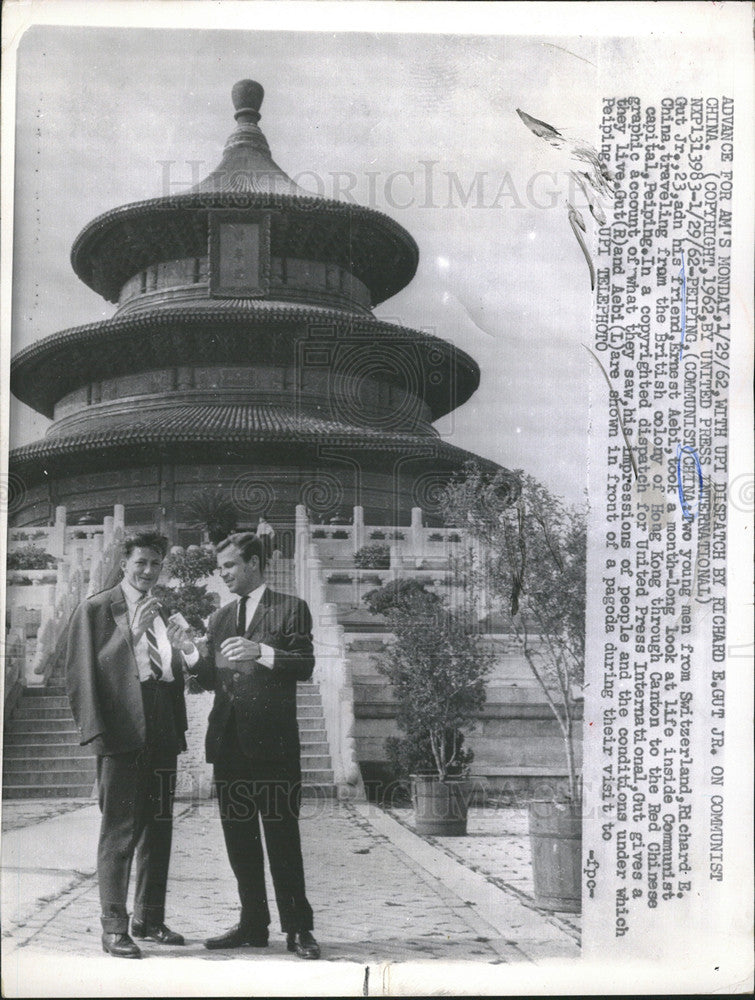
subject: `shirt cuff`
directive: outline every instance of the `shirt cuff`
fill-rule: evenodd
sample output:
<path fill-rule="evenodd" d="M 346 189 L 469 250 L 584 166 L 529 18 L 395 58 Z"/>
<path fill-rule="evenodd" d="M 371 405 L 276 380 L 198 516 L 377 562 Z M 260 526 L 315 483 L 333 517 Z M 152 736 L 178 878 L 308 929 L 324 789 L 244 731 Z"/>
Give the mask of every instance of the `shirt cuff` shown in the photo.
<path fill-rule="evenodd" d="M 191 653 L 182 652 L 186 666 L 190 668 L 196 665 L 199 660 L 199 653 L 195 645 Z"/>
<path fill-rule="evenodd" d="M 274 658 L 275 652 L 273 648 L 260 642 L 260 655 L 257 662 L 269 669 L 273 669 L 274 665 Z"/>

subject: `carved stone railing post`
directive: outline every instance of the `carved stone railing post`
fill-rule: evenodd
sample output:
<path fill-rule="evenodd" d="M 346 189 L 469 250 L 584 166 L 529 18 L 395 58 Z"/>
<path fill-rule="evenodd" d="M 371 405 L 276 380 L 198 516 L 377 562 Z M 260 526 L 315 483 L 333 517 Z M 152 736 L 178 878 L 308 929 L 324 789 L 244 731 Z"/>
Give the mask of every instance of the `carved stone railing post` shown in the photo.
<path fill-rule="evenodd" d="M 57 506 L 55 514 L 55 521 L 50 531 L 48 538 L 48 549 L 49 553 L 59 559 L 65 555 L 66 547 L 66 534 L 67 510 L 65 506 Z"/>
<path fill-rule="evenodd" d="M 418 507 L 413 507 L 411 513 L 411 553 L 415 566 L 419 566 L 424 558 L 424 538 L 422 509 Z"/>
<path fill-rule="evenodd" d="M 353 509 L 353 520 L 352 543 L 353 552 L 355 553 L 365 545 L 365 537 L 364 510 L 362 506 L 355 506 Z"/>

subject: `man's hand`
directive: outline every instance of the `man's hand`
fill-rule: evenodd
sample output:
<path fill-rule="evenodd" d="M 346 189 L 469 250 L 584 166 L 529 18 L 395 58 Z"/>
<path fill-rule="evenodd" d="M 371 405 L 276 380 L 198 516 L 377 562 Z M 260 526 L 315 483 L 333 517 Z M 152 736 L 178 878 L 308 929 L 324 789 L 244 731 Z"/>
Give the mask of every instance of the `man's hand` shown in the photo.
<path fill-rule="evenodd" d="M 169 622 L 166 626 L 166 631 L 168 639 L 172 647 L 188 654 L 196 648 L 189 633 L 176 622 Z"/>
<path fill-rule="evenodd" d="M 160 603 L 156 597 L 149 597 L 138 604 L 134 617 L 132 628 L 134 639 L 137 643 L 146 631 L 152 626 L 155 619 L 159 615 Z"/>
<path fill-rule="evenodd" d="M 220 646 L 220 650 L 224 657 L 233 662 L 254 661 L 258 660 L 261 655 L 261 649 L 259 643 L 240 636 L 233 636 L 223 640 Z"/>

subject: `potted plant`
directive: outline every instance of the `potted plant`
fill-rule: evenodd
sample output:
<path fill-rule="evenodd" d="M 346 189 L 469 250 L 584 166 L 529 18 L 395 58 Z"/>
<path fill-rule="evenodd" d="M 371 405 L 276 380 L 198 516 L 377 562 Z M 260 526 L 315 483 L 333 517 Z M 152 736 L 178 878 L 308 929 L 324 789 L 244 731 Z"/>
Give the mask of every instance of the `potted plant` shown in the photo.
<path fill-rule="evenodd" d="M 376 665 L 390 681 L 398 704 L 397 724 L 404 736 L 387 740 L 386 750 L 399 775 L 411 779 L 416 831 L 423 834 L 456 836 L 466 834 L 469 787 L 467 780 L 473 753 L 464 747 L 464 736 L 472 727 L 485 699 L 485 679 L 491 667 L 491 655 L 481 646 L 480 637 L 471 626 L 471 615 L 453 613 L 420 580 L 399 580 L 369 593 L 363 599 L 373 613 L 385 615 L 396 637 Z"/>
<path fill-rule="evenodd" d="M 213 544 L 217 544 L 237 529 L 237 511 L 232 501 L 220 487 L 206 488 L 194 492 L 185 505 L 188 516 L 193 519 L 192 527 L 201 529 L 203 533 L 203 541 L 208 541 Z"/>
<path fill-rule="evenodd" d="M 582 809 L 581 778 L 576 764 L 584 669 L 585 625 L 586 514 L 583 508 L 570 506 L 534 478 L 518 473 L 516 480 L 502 470 L 490 475 L 471 462 L 446 491 L 445 510 L 450 523 L 466 525 L 471 536 L 479 541 L 477 560 L 467 553 L 467 574 L 500 609 L 558 724 L 562 736 L 567 786 L 530 802 L 530 829 L 536 902 L 549 909 L 578 912 L 581 904 L 581 831 Z"/>

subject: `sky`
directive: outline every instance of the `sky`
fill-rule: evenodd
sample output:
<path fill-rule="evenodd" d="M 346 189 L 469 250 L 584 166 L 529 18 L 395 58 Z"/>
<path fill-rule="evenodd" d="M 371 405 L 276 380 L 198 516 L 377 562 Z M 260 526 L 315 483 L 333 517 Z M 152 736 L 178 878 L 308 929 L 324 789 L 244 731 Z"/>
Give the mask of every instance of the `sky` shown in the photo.
<path fill-rule="evenodd" d="M 589 340 L 591 297 L 588 270 L 566 215 L 567 174 L 555 151 L 523 127 L 517 107 L 569 134 L 597 144 L 600 107 L 596 95 L 598 42 L 585 38 L 554 40 L 492 36 L 36 27 L 20 41 L 18 72 L 12 351 L 60 330 L 111 316 L 115 308 L 81 283 L 70 268 L 69 249 L 79 231 L 95 216 L 121 204 L 183 190 L 215 167 L 234 124 L 229 90 L 239 78 L 256 78 L 266 90 L 260 124 L 277 163 L 304 188 L 372 206 L 393 217 L 411 233 L 420 249 L 419 271 L 409 287 L 376 309 L 377 316 L 432 332 L 467 351 L 481 367 L 481 386 L 470 400 L 436 425 L 446 440 L 511 468 L 524 468 L 571 501 L 580 501 L 585 486 L 590 357 L 581 345 Z M 49 423 L 16 402 L 11 413 L 11 446 L 39 438 Z"/>

